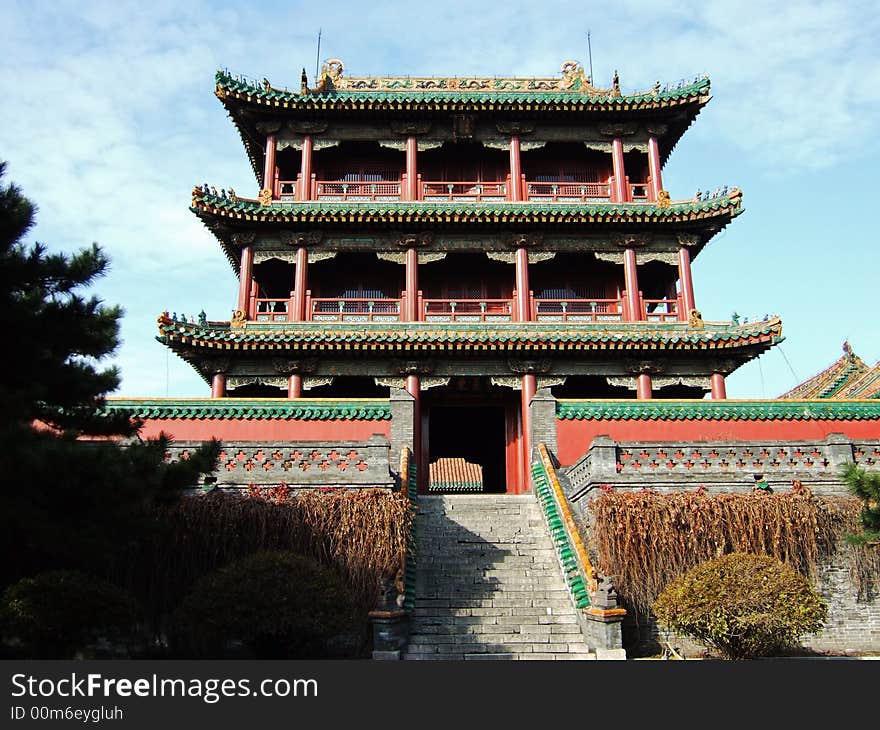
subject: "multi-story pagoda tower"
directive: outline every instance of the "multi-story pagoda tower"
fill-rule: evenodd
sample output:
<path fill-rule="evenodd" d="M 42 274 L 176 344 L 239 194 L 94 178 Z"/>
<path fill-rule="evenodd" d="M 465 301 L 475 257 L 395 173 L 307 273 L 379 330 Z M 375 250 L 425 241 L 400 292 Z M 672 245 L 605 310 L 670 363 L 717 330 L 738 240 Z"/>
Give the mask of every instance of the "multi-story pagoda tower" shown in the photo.
<path fill-rule="evenodd" d="M 676 200 L 662 185 L 662 168 L 670 152 L 710 98 L 708 78 L 636 94 L 622 94 L 616 74 L 611 89 L 597 89 L 576 62 L 565 62 L 558 78 L 349 78 L 340 60 L 330 60 L 312 89 L 303 71 L 301 89 L 291 92 L 218 72 L 215 92 L 238 128 L 259 184 L 250 196 L 196 187 L 191 208 L 216 236 L 241 282 L 230 321 L 180 322 L 160 316 L 160 339 L 195 367 L 211 385 L 212 397 L 384 397 L 402 388 L 414 399 L 413 440 L 423 476 L 440 457 L 459 457 L 482 465 L 486 490 L 518 493 L 527 489 L 533 430 L 529 405 L 538 393 L 563 398 L 726 398 L 724 376 L 782 339 L 779 319 L 753 323 L 703 322 L 695 298 L 690 264 L 710 239 L 743 210 L 738 188 Z"/>

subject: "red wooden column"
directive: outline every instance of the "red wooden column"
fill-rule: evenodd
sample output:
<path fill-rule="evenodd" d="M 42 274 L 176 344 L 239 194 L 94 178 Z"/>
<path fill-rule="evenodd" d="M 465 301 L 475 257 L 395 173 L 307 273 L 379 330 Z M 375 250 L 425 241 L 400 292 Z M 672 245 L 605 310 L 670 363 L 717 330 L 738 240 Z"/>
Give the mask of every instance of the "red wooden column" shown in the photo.
<path fill-rule="evenodd" d="M 516 299 L 515 317 L 517 321 L 523 322 L 532 320 L 532 315 L 530 303 L 530 296 L 528 268 L 528 254 L 525 247 L 520 247 L 516 249 L 515 267 Z"/>
<path fill-rule="evenodd" d="M 622 138 L 616 136 L 612 142 L 612 161 L 614 181 L 614 185 L 612 189 L 613 202 L 628 202 L 628 192 L 626 182 L 625 166 L 624 159 Z"/>
<path fill-rule="evenodd" d="M 248 315 L 249 307 L 249 301 L 252 284 L 253 274 L 253 263 L 254 255 L 252 246 L 246 246 L 242 248 L 239 277 L 240 275 L 240 285 L 238 298 L 237 309 Z"/>
<path fill-rule="evenodd" d="M 412 322 L 419 321 L 421 317 L 418 300 L 418 257 L 417 250 L 411 247 L 406 250 L 405 269 L 405 292 L 406 296 L 405 311 L 403 312 L 404 320 Z"/>
<path fill-rule="evenodd" d="M 213 373 L 211 385 L 211 398 L 224 398 L 226 394 L 226 377 L 224 372 Z"/>
<path fill-rule="evenodd" d="M 272 198 L 274 198 L 274 192 L 275 188 L 274 184 L 275 178 L 276 156 L 276 139 L 274 135 L 267 135 L 264 165 L 263 182 L 263 189 L 267 189 L 273 192 Z"/>
<path fill-rule="evenodd" d="M 298 192 L 299 196 L 298 199 L 302 201 L 307 201 L 311 199 L 312 156 L 313 150 L 313 141 L 312 136 L 307 134 L 303 136 L 301 159 L 301 169 L 300 174 L 301 184 Z"/>
<path fill-rule="evenodd" d="M 290 320 L 295 321 L 304 321 L 308 318 L 305 309 L 305 301 L 307 286 L 308 250 L 302 246 L 296 249 L 295 268 L 294 293 L 293 309 Z"/>
<path fill-rule="evenodd" d="M 679 269 L 679 278 L 681 286 L 682 302 L 682 310 L 679 319 L 686 322 L 689 318 L 691 310 L 695 309 L 695 303 L 693 286 L 691 268 L 691 262 L 689 250 L 685 246 L 681 246 L 678 253 Z"/>
<path fill-rule="evenodd" d="M 521 154 L 520 141 L 518 136 L 514 135 L 510 137 L 510 190 L 507 198 L 512 201 L 522 201 L 522 181 Z"/>
<path fill-rule="evenodd" d="M 288 391 L 288 398 L 302 398 L 302 376 L 298 374 L 289 374 Z"/>
<path fill-rule="evenodd" d="M 419 471 L 418 479 L 420 490 L 422 485 L 427 484 L 427 474 L 422 473 L 427 460 L 422 458 L 421 423 L 420 394 L 420 379 L 418 375 L 407 375 L 406 378 L 405 390 L 413 397 L 413 430 L 412 435 L 413 451 Z"/>
<path fill-rule="evenodd" d="M 629 311 L 629 321 L 640 321 L 644 319 L 639 291 L 636 254 L 634 248 L 628 247 L 624 253 L 624 271 L 627 302 L 627 307 Z"/>
<path fill-rule="evenodd" d="M 649 173 L 651 182 L 650 186 L 649 195 L 651 201 L 657 201 L 659 197 L 659 193 L 662 189 L 661 166 L 657 136 L 651 135 L 648 141 L 648 151 Z"/>
<path fill-rule="evenodd" d="M 651 376 L 645 372 L 637 376 L 637 399 L 641 400 L 652 399 L 652 387 Z"/>
<path fill-rule="evenodd" d="M 725 379 L 722 373 L 714 372 L 711 377 L 711 399 L 727 399 Z"/>
<path fill-rule="evenodd" d="M 528 491 L 530 480 L 531 452 L 532 448 L 531 438 L 532 426 L 529 405 L 536 392 L 536 376 L 532 374 L 524 374 L 522 378 L 521 403 L 522 437 L 522 448 L 523 452 L 521 481 L 520 482 L 520 492 Z"/>
<path fill-rule="evenodd" d="M 404 200 L 418 200 L 417 155 L 417 138 L 413 135 L 408 135 L 406 142 L 406 171 L 407 179 L 405 189 L 402 191 Z"/>

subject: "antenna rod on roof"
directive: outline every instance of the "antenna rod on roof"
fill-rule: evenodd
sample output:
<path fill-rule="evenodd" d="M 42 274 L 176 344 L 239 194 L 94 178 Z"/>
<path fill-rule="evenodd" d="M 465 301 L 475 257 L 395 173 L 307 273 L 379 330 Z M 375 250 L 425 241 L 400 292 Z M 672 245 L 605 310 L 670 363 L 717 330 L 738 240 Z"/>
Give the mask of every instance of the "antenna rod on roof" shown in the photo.
<path fill-rule="evenodd" d="M 322 29 L 320 27 L 317 39 L 316 65 L 315 78 L 315 82 L 317 86 L 319 79 L 320 50 Z"/>
<path fill-rule="evenodd" d="M 588 55 L 590 74 L 590 84 L 595 85 L 593 74 L 592 58 L 591 51 L 591 34 L 589 29 L 587 33 L 588 49 Z"/>

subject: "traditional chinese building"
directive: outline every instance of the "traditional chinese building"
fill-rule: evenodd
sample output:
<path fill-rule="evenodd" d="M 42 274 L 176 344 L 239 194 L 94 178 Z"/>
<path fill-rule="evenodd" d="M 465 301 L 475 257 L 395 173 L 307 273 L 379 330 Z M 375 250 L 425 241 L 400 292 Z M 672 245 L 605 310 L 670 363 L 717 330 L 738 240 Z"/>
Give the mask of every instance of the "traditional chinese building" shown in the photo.
<path fill-rule="evenodd" d="M 212 397 L 385 398 L 401 387 L 414 398 L 416 448 L 422 473 L 445 456 L 481 465 L 484 479 L 472 489 L 518 493 L 528 489 L 529 402 L 539 389 L 567 398 L 725 398 L 724 376 L 782 339 L 779 319 L 745 325 L 701 320 L 690 265 L 710 239 L 742 211 L 740 190 L 725 188 L 683 199 L 664 190 L 661 171 L 666 158 L 710 98 L 708 78 L 633 94 L 594 87 L 576 62 L 566 62 L 557 78 L 349 78 L 340 60 L 325 64 L 317 86 L 288 91 L 218 72 L 215 92 L 236 125 L 257 178 L 256 195 L 196 187 L 191 208 L 215 236 L 241 281 L 230 320 L 188 324 L 160 317 L 161 340 L 194 366 L 211 385 Z"/>
<path fill-rule="evenodd" d="M 554 644 L 568 659 L 621 645 L 621 617 L 611 584 L 594 571 L 577 524 L 588 524 L 590 489 L 699 488 L 724 491 L 803 484 L 820 493 L 841 494 L 840 468 L 847 463 L 880 469 L 880 406 L 877 374 L 847 350 L 840 362 L 777 400 L 730 400 L 725 376 L 782 340 L 780 320 L 704 322 L 690 265 L 712 238 L 743 211 L 741 190 L 729 187 L 685 197 L 665 190 L 661 173 L 670 153 L 710 98 L 708 78 L 625 95 L 616 76 L 610 88 L 596 88 L 577 63 L 567 62 L 553 79 L 352 77 L 333 59 L 311 87 L 303 71 L 300 87 L 292 91 L 218 72 L 215 91 L 239 132 L 257 181 L 250 193 L 196 186 L 190 210 L 210 229 L 240 280 L 226 320 L 185 321 L 162 313 L 158 339 L 195 368 L 210 387 L 210 398 L 112 401 L 109 409 L 126 409 L 143 420 L 145 437 L 164 431 L 175 437 L 169 458 L 183 458 L 197 441 L 216 436 L 224 442 L 215 483 L 232 488 L 252 484 L 403 488 L 420 506 L 413 551 L 429 554 L 418 579 L 407 561 L 404 605 L 413 622 L 409 655 L 449 658 L 445 650 L 486 652 L 505 638 L 458 625 L 454 597 L 465 584 L 491 603 L 506 585 L 483 581 L 485 567 L 503 563 L 515 596 L 521 620 L 520 634 L 542 634 L 541 607 L 554 600 L 554 632 L 564 637 L 573 624 L 558 612 L 575 611 L 583 644 Z M 828 572 L 835 624 L 815 646 L 853 645 L 849 625 L 876 625 L 878 608 L 855 603 L 838 565 Z M 380 645 L 397 657 L 407 642 L 387 625 Z M 445 624 L 430 607 L 419 615 L 420 599 L 450 599 Z M 505 549 L 531 530 L 533 552 Z M 483 543 L 483 564 L 455 545 Z M 471 491 L 499 495 L 426 497 L 417 494 Z M 537 561 L 553 547 L 563 570 Z M 533 510 L 541 511 L 548 530 L 536 529 Z M 519 643 L 510 654 L 547 649 Z M 439 624 L 449 632 L 449 641 L 436 641 Z M 435 556 L 448 569 L 431 574 Z"/>

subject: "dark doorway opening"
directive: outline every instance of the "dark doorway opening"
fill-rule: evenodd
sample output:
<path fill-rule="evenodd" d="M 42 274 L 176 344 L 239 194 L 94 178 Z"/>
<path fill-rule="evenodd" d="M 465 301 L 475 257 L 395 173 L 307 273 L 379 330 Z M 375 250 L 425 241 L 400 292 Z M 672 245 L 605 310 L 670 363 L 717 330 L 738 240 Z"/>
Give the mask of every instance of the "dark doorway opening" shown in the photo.
<path fill-rule="evenodd" d="M 483 482 L 482 493 L 506 493 L 506 453 L 505 409 L 501 406 L 435 406 L 430 406 L 429 417 L 428 450 L 429 462 L 433 463 L 441 458 L 458 458 L 482 466 Z"/>

